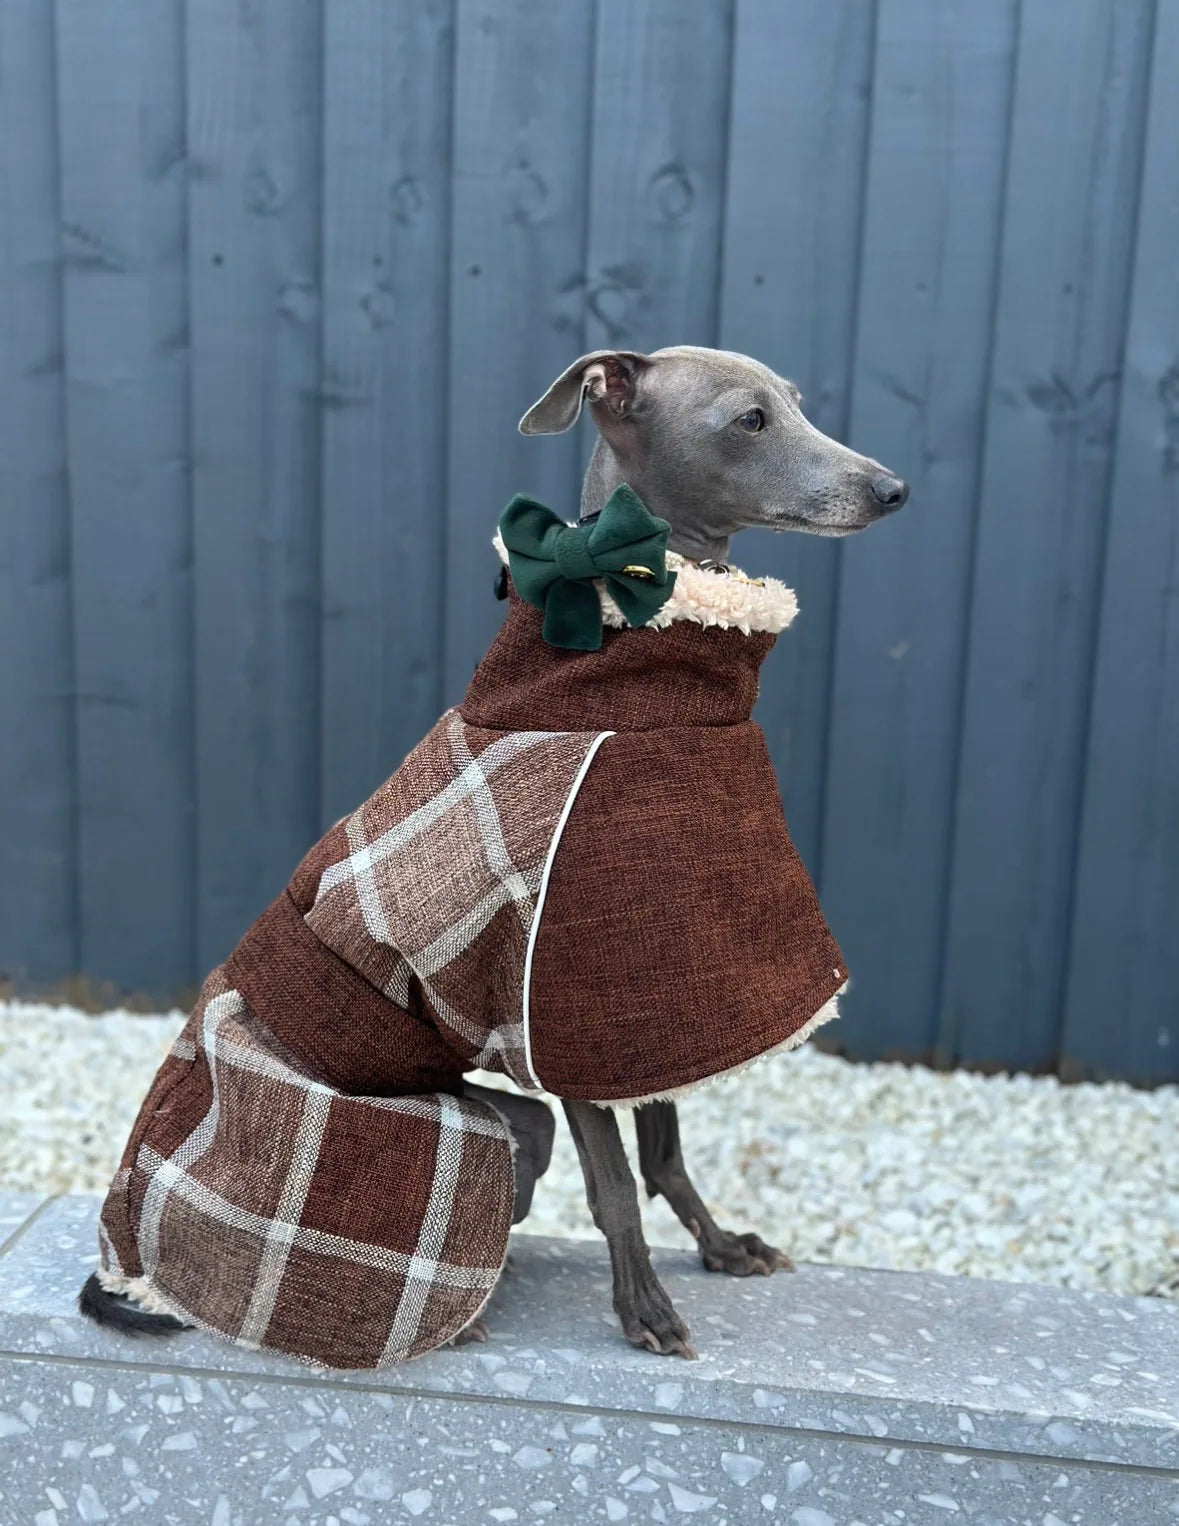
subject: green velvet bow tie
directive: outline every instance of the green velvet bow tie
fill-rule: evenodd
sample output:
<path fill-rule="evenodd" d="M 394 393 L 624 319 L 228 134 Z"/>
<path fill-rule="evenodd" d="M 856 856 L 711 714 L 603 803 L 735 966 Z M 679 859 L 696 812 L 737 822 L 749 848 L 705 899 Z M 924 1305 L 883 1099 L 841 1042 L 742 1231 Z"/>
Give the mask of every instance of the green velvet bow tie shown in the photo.
<path fill-rule="evenodd" d="M 543 637 L 550 645 L 591 652 L 602 647 L 602 609 L 594 580 L 601 577 L 631 627 L 645 625 L 671 596 L 677 575 L 667 570 L 665 556 L 670 523 L 652 515 L 631 488 L 624 484 L 616 489 L 591 525 L 570 526 L 537 500 L 518 494 L 502 514 L 499 528 L 508 551 L 511 579 L 521 598 L 544 612 Z"/>

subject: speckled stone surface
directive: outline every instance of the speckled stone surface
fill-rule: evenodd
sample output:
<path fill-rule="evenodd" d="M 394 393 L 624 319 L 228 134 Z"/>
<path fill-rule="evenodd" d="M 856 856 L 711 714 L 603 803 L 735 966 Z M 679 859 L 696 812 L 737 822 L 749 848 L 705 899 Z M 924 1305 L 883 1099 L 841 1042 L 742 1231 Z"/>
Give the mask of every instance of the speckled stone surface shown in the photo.
<path fill-rule="evenodd" d="M 1146 1526 L 1179 1521 L 1179 1309 L 1167 1303 L 1016 1285 L 812 1266 L 793 1275 L 742 1282 L 709 1275 L 677 1251 L 656 1254 L 660 1275 L 693 1329 L 699 1362 L 660 1358 L 627 1346 L 610 1311 L 609 1270 L 603 1246 L 520 1237 L 488 1317 L 492 1340 L 384 1372 L 329 1375 L 192 1334 L 158 1344 L 126 1341 L 83 1324 L 72 1302 L 93 1261 L 97 1199 L 0 1196 L 0 1392 L 0 1526 L 122 1519 L 249 1526 L 283 1523 L 606 1521 L 788 1521 L 793 1526 L 868 1526 L 966 1520 L 1003 1526 Z"/>
<path fill-rule="evenodd" d="M 24 1230 L 35 1211 L 47 1202 L 44 1196 L 32 1193 L 0 1191 L 0 1257 L 4 1254 L 12 1240 Z"/>

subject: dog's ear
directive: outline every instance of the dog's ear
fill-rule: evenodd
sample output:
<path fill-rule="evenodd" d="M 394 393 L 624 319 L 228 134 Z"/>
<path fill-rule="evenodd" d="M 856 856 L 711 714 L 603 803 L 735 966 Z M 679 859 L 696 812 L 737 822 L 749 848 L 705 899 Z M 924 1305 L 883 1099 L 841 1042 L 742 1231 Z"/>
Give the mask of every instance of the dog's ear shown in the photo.
<path fill-rule="evenodd" d="M 571 365 L 524 415 L 518 426 L 521 433 L 528 435 L 561 433 L 570 429 L 580 417 L 584 398 L 588 397 L 590 402 L 604 404 L 612 418 L 620 419 L 626 416 L 633 404 L 637 377 L 640 371 L 652 364 L 650 357 L 636 351 L 600 350 L 584 355 Z"/>

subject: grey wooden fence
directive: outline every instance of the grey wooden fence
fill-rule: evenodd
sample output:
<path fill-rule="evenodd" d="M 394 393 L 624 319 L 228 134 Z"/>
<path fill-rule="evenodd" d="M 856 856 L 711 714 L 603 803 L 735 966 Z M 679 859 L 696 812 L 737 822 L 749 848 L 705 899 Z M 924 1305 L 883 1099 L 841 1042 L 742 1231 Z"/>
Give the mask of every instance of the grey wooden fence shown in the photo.
<path fill-rule="evenodd" d="M 696 342 L 751 351 L 801 382 L 816 423 L 906 473 L 914 488 L 905 514 L 852 543 L 748 537 L 740 559 L 795 583 L 804 613 L 768 663 L 759 714 L 776 752 L 793 829 L 857 978 L 840 1037 L 850 1051 L 1158 1079 L 1179 1077 L 1179 101 L 1179 4 L 1135 0 L 274 0 L 0 0 L 0 965 L 14 980 L 46 985 L 72 973 L 157 995 L 177 992 L 223 955 L 319 831 L 378 783 L 464 685 L 497 623 L 488 537 L 500 506 L 518 488 L 571 508 L 587 439 L 520 440 L 519 412 L 582 348 Z"/>

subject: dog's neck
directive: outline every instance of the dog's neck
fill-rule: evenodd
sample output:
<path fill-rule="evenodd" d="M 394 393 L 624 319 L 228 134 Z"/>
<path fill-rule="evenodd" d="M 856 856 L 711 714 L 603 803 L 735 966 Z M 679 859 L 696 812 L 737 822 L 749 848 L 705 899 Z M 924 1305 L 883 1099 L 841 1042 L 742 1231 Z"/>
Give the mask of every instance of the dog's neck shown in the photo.
<path fill-rule="evenodd" d="M 703 528 L 684 527 L 677 523 L 678 516 L 675 505 L 661 502 L 659 493 L 649 485 L 629 481 L 630 485 L 652 513 L 669 521 L 673 526 L 667 547 L 696 564 L 711 563 L 728 564 L 731 536 L 718 537 L 709 535 Z M 618 459 L 603 439 L 598 438 L 583 484 L 579 516 L 583 521 L 600 512 L 615 489 L 628 479 Z"/>

